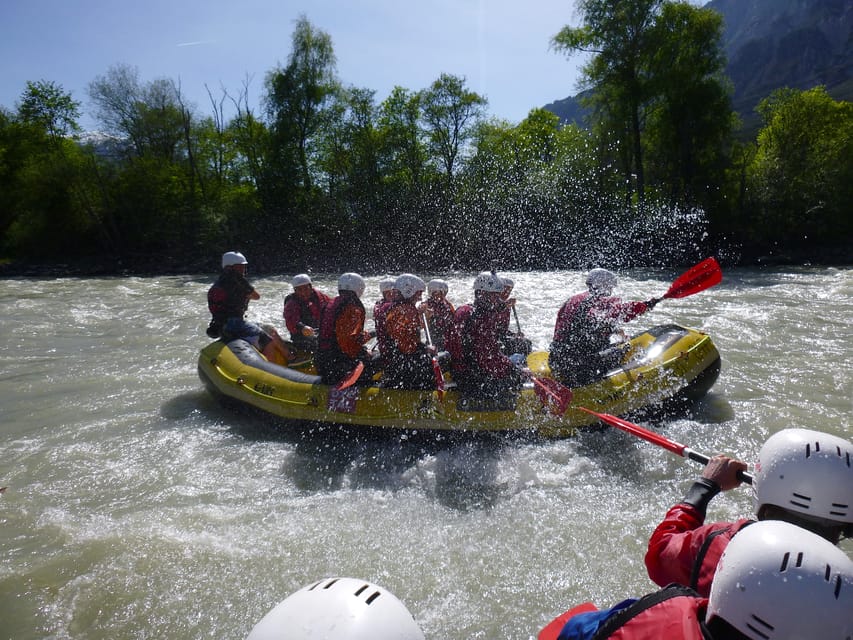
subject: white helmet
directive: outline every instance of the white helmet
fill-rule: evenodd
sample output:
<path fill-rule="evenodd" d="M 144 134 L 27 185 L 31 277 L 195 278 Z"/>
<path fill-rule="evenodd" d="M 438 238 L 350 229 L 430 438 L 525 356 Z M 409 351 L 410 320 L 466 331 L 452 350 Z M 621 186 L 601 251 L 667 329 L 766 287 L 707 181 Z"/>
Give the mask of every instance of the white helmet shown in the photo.
<path fill-rule="evenodd" d="M 504 288 L 508 288 L 510 289 L 514 288 L 514 284 L 515 284 L 513 279 L 508 277 L 502 277 L 503 285 Z"/>
<path fill-rule="evenodd" d="M 707 618 L 709 623 L 717 616 L 751 639 L 793 640 L 807 638 L 834 638 L 847 640 L 853 637 L 853 563 L 843 551 L 819 536 L 787 522 L 777 521 L 763 521 L 746 526 L 734 536 L 719 560 L 710 591 Z"/>
<path fill-rule="evenodd" d="M 496 273 L 483 271 L 475 278 L 473 287 L 474 291 L 495 292 L 503 292 L 503 280 Z"/>
<path fill-rule="evenodd" d="M 442 292 L 446 294 L 450 290 L 447 282 L 441 279 L 431 279 L 427 284 L 427 292 L 430 294 L 436 291 Z"/>
<path fill-rule="evenodd" d="M 405 273 L 397 277 L 394 287 L 401 294 L 404 299 L 410 299 L 418 292 L 422 292 L 425 290 L 426 286 L 425 282 L 419 277 L 415 275 L 407 273 Z"/>
<path fill-rule="evenodd" d="M 609 295 L 615 287 L 617 283 L 617 279 L 614 273 L 608 270 L 600 268 L 594 268 L 588 274 L 586 280 L 586 284 L 588 288 L 593 294 L 602 295 Z"/>
<path fill-rule="evenodd" d="M 338 292 L 347 290 L 355 293 L 360 299 L 365 289 L 365 281 L 360 274 L 349 272 L 341 275 L 338 280 Z"/>
<path fill-rule="evenodd" d="M 424 640 L 424 635 L 403 603 L 392 594 L 381 587 L 366 581 L 349 578 L 331 578 L 304 587 L 281 602 L 256 624 L 246 640 Z"/>
<path fill-rule="evenodd" d="M 381 294 L 385 292 L 394 289 L 395 282 L 395 278 L 390 277 L 386 277 L 379 281 L 379 289 Z"/>
<path fill-rule="evenodd" d="M 853 523 L 853 445 L 841 437 L 807 429 L 785 429 L 771 436 L 761 448 L 755 468 L 753 486 L 755 513 L 765 504 L 775 505 L 789 511 L 812 518 L 847 524 Z"/>
<path fill-rule="evenodd" d="M 313 283 L 309 275 L 302 273 L 304 274 L 298 274 L 291 279 L 291 285 L 294 289 L 300 286 Z"/>
<path fill-rule="evenodd" d="M 248 264 L 247 260 L 243 254 L 238 252 L 227 252 L 223 254 L 221 263 L 223 268 L 235 265 L 244 265 Z"/>

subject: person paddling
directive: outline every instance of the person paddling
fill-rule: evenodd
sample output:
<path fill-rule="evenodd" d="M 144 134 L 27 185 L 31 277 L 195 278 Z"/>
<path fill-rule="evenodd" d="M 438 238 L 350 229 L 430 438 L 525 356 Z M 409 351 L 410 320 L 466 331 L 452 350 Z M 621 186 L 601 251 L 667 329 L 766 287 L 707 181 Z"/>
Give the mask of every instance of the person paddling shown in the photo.
<path fill-rule="evenodd" d="M 474 303 L 460 306 L 456 311 L 452 328 L 446 339 L 446 345 L 450 353 L 453 378 L 459 390 L 466 395 L 495 400 L 514 398 L 528 376 L 524 370 L 516 366 L 502 351 L 499 343 L 501 314 L 505 309 L 505 304 L 501 296 L 503 289 L 503 280 L 493 272 L 483 271 L 474 280 Z"/>
<path fill-rule="evenodd" d="M 624 302 L 611 294 L 617 283 L 616 275 L 606 269 L 594 268 L 588 274 L 586 280 L 588 291 L 577 294 L 564 303 L 558 313 L 549 354 L 549 365 L 555 377 L 571 387 L 584 385 L 602 377 L 609 370 L 619 366 L 625 354 L 621 346 L 611 347 L 611 338 L 618 330 L 621 323 L 629 321 L 653 309 L 659 301 L 656 297 L 645 301 Z"/>
<path fill-rule="evenodd" d="M 387 314 L 385 325 L 388 336 L 389 347 L 385 357 L 386 364 L 382 382 L 383 387 L 405 389 L 431 390 L 436 388 L 431 359 L 435 349 L 423 343 L 421 339 L 422 315 L 418 307 L 427 284 L 415 274 L 404 273 L 396 279 L 394 288 L 399 294 L 399 300 L 393 304 Z"/>
<path fill-rule="evenodd" d="M 853 533 L 853 445 L 841 437 L 807 429 L 785 429 L 771 436 L 759 451 L 753 483 L 755 514 L 758 520 L 784 520 L 810 530 L 836 545 L 843 536 L 850 537 Z M 727 545 L 756 520 L 750 519 L 705 524 L 706 511 L 711 499 L 722 491 L 733 489 L 742 483 L 738 473 L 746 470 L 746 463 L 718 454 L 711 458 L 699 479 L 693 483 L 684 499 L 669 510 L 650 538 L 645 560 L 649 576 L 656 584 L 663 586 L 672 582 L 689 585 L 703 595 L 709 594 L 715 566 Z"/>
<path fill-rule="evenodd" d="M 538 640 L 661 640 L 802 640 L 808 638 L 850 638 L 853 630 L 853 562 L 844 552 L 814 533 L 783 521 L 764 521 L 750 526 L 738 535 L 726 549 L 718 564 L 709 595 L 704 597 L 688 587 L 674 584 L 638 599 L 627 599 L 608 609 L 578 613 L 565 620 L 561 615 L 539 633 Z"/>

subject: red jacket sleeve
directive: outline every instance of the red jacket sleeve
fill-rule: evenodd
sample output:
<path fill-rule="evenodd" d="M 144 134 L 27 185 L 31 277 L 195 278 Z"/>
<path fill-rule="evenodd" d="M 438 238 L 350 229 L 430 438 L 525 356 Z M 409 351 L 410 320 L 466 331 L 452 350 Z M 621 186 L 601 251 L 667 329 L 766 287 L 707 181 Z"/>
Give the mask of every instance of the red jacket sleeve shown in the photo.
<path fill-rule="evenodd" d="M 689 585 L 694 563 L 705 538 L 715 525 L 704 525 L 704 516 L 694 507 L 685 503 L 679 503 L 669 509 L 663 521 L 657 526 L 650 539 L 645 557 L 645 562 L 649 576 L 659 587 L 675 582 L 680 584 Z"/>

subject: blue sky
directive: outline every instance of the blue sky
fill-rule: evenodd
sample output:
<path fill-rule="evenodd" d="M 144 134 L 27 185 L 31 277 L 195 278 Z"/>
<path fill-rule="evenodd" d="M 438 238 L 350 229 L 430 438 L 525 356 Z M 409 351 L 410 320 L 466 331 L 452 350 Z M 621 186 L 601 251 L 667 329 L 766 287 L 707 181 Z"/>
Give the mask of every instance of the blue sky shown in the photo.
<path fill-rule="evenodd" d="M 424 89 L 443 72 L 465 77 L 469 88 L 487 97 L 489 115 L 515 123 L 524 119 L 530 109 L 576 93 L 581 57 L 568 58 L 550 49 L 550 40 L 565 24 L 578 24 L 573 0 L 421 0 L 278 0 L 4 0 L 0 32 L 0 56 L 4 68 L 0 80 L 0 105 L 13 110 L 28 81 L 47 80 L 57 82 L 82 104 L 84 128 L 94 128 L 86 86 L 116 63 L 137 67 L 144 83 L 161 77 L 180 81 L 183 96 L 205 114 L 212 112 L 205 84 L 219 97 L 221 85 L 236 95 L 249 77 L 249 98 L 257 113 L 265 74 L 288 59 L 294 22 L 300 14 L 331 36 L 337 59 L 337 73 L 344 84 L 375 90 L 377 102 L 383 100 L 396 84 L 412 90 Z"/>

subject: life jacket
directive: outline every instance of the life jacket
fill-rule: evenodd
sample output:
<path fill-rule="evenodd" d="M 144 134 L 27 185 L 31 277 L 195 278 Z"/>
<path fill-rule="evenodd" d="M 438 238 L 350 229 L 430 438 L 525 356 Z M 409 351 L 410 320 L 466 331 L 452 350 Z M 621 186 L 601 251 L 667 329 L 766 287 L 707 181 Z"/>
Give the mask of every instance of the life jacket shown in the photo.
<path fill-rule="evenodd" d="M 318 352 L 325 352 L 330 355 L 350 358 L 342 350 L 338 342 L 336 331 L 337 321 L 345 309 L 350 306 L 356 306 L 364 313 L 364 307 L 360 300 L 355 294 L 347 295 L 352 292 L 343 292 L 324 308 L 321 320 L 318 341 Z"/>
<path fill-rule="evenodd" d="M 703 630 L 704 622 L 708 601 L 690 588 L 674 584 L 632 602 L 626 601 L 606 612 L 583 613 L 570 619 L 558 636 L 558 640 L 658 640 L 664 638 L 676 638 L 680 640 L 709 640 Z"/>
<path fill-rule="evenodd" d="M 753 520 L 740 520 L 713 531 L 705 538 L 698 552 L 694 562 L 689 586 L 701 594 L 706 595 L 710 593 L 710 589 L 716 570 L 718 562 L 723 552 L 735 534 L 745 527 L 753 523 Z"/>
<path fill-rule="evenodd" d="M 329 300 L 325 295 L 321 296 L 316 290 L 312 290 L 312 293 L 308 300 L 305 300 L 293 292 L 287 295 L 284 300 L 284 307 L 287 308 L 289 304 L 294 304 L 298 306 L 299 312 L 298 322 L 302 324 L 313 328 L 317 328 L 321 320 L 324 307 L 328 304 Z M 286 320 L 288 315 L 285 311 L 284 315 Z"/>
<path fill-rule="evenodd" d="M 614 324 L 605 314 L 597 313 L 597 298 L 587 293 L 577 306 L 568 322 L 562 327 L 558 327 L 555 333 L 554 342 L 565 347 L 568 352 L 575 354 L 581 354 L 596 353 L 609 346 L 610 337 L 614 329 Z"/>
<path fill-rule="evenodd" d="M 467 304 L 459 307 L 454 314 L 454 319 L 446 338 L 445 345 L 451 356 L 452 370 L 455 376 L 464 376 L 472 369 L 472 357 L 471 338 L 469 328 L 469 322 L 474 310 L 473 305 Z"/>
<path fill-rule="evenodd" d="M 210 288 L 207 293 L 209 310 L 214 321 L 221 326 L 231 317 L 242 318 L 247 311 L 251 294 L 254 289 L 250 283 L 239 273 L 231 269 L 226 269 L 220 275 L 216 281 Z"/>

